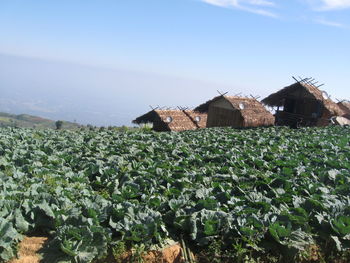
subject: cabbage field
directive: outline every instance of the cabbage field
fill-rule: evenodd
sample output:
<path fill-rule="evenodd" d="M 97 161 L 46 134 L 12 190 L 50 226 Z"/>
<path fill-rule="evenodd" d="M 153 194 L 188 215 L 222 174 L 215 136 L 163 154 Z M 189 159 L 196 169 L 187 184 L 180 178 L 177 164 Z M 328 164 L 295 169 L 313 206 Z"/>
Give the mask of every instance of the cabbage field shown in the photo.
<path fill-rule="evenodd" d="M 186 244 L 200 260 L 238 262 L 249 259 L 253 262 L 304 261 L 315 254 L 319 260 L 328 261 L 349 258 L 350 232 L 350 127 L 313 128 L 293 129 L 278 127 L 237 130 L 226 128 L 207 129 L 177 133 L 156 133 L 149 131 L 118 132 L 111 130 L 99 130 L 63 131 L 4 128 L 0 129 L 0 261 L 7 261 L 15 256 L 17 245 L 24 235 L 45 235 L 50 237 L 49 249 L 57 254 L 57 262 L 92 262 L 124 249 L 152 249 L 173 241 Z"/>

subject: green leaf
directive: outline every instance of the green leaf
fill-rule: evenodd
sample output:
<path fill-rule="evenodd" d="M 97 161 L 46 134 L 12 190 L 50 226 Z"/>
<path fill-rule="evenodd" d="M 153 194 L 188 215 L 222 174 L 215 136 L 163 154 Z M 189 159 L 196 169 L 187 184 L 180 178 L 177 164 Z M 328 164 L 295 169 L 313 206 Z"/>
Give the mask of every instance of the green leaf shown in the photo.
<path fill-rule="evenodd" d="M 269 232 L 274 239 L 278 242 L 281 243 L 281 241 L 285 238 L 290 236 L 292 232 L 291 229 L 291 228 L 288 224 L 288 227 L 281 225 L 277 222 L 270 225 L 269 230 Z"/>
<path fill-rule="evenodd" d="M 19 232 L 23 233 L 26 233 L 28 231 L 29 227 L 30 224 L 26 221 L 21 212 L 18 208 L 15 212 L 14 217 L 15 215 L 15 222 L 16 228 Z"/>
<path fill-rule="evenodd" d="M 210 236 L 217 234 L 219 233 L 217 233 L 217 229 L 218 221 L 216 220 L 207 220 L 206 222 L 205 220 L 204 231 L 205 235 Z"/>
<path fill-rule="evenodd" d="M 340 216 L 335 219 L 331 221 L 331 225 L 333 230 L 338 234 L 341 236 L 345 236 L 349 234 L 350 234 L 350 217 L 344 216 Z"/>

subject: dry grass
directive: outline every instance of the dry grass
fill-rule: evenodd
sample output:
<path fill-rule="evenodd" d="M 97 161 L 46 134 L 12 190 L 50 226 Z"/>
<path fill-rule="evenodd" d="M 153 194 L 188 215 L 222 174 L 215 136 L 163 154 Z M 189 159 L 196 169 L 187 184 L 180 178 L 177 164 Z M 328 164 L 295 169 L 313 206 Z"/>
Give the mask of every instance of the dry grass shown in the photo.
<path fill-rule="evenodd" d="M 100 260 L 95 261 L 94 263 L 128 263 L 132 262 L 153 263 L 185 263 L 184 259 L 182 255 L 182 250 L 180 244 L 176 244 L 165 248 L 162 250 L 153 250 L 145 252 L 138 254 L 134 251 L 128 250 L 119 255 L 115 255 L 109 254 L 107 258 Z"/>
<path fill-rule="evenodd" d="M 14 259 L 7 263 L 39 263 L 41 259 L 41 258 L 38 252 L 41 250 L 48 239 L 47 237 L 25 237 L 19 245 L 19 249 L 18 256 L 20 256 L 16 259 Z"/>

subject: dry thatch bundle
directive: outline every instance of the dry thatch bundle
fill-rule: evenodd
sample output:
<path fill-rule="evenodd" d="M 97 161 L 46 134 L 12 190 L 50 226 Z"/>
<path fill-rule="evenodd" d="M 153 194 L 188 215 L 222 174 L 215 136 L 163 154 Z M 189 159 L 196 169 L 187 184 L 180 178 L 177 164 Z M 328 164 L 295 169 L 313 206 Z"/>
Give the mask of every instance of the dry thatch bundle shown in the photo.
<path fill-rule="evenodd" d="M 343 117 L 345 117 L 349 119 L 350 119 L 350 101 L 343 100 L 343 101 L 338 102 L 337 105 L 342 109 L 344 113 Z"/>
<path fill-rule="evenodd" d="M 193 130 L 206 127 L 207 118 L 207 114 L 190 110 L 167 110 L 155 109 L 135 119 L 133 123 L 137 124 L 141 124 L 152 123 L 154 131 L 176 131 Z"/>
<path fill-rule="evenodd" d="M 260 102 L 253 98 L 242 97 L 234 96 L 226 96 L 222 95 L 214 98 L 210 100 L 205 103 L 198 106 L 195 110 L 202 112 L 208 112 L 208 116 L 207 127 L 218 127 L 222 126 L 241 127 L 250 127 L 269 126 L 274 125 L 275 120 L 273 115 L 268 111 L 265 108 Z"/>

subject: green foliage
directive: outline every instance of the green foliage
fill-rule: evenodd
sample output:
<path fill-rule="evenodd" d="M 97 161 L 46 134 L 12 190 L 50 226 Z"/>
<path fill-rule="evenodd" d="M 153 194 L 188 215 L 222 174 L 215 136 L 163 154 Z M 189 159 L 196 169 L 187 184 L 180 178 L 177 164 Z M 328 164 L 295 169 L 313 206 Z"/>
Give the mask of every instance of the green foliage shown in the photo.
<path fill-rule="evenodd" d="M 63 121 L 59 120 L 55 122 L 56 129 L 58 130 L 62 129 L 63 123 Z"/>
<path fill-rule="evenodd" d="M 21 235 L 17 232 L 10 221 L 0 217 L 0 260 L 9 260 L 13 257 L 15 256 L 14 251 L 15 245 L 16 247 L 16 242 L 17 242 L 21 239 Z"/>
<path fill-rule="evenodd" d="M 121 263 L 121 258 L 126 251 L 126 247 L 124 242 L 117 242 L 112 248 L 112 252 L 114 259 L 117 263 Z"/>
<path fill-rule="evenodd" d="M 171 239 L 176 241 L 185 240 L 186 244 L 197 251 L 212 251 L 229 260 L 233 259 L 239 262 L 250 262 L 254 259 L 295 260 L 311 245 L 316 244 L 324 251 L 325 262 L 330 257 L 348 255 L 350 244 L 350 145 L 350 127 L 309 128 L 294 130 L 281 127 L 242 130 L 224 129 L 209 129 L 176 133 L 156 133 L 146 130 L 125 130 L 121 132 L 111 129 L 87 129 L 72 131 L 37 130 L 5 128 L 0 129 L 0 257 L 4 262 L 15 255 L 17 245 L 23 235 L 40 231 L 54 237 L 50 245 L 60 251 L 61 256 L 56 256 L 72 262 L 88 262 L 104 258 L 109 251 L 113 251 L 116 255 L 126 248 L 137 248 L 135 256 L 155 245 L 161 246 Z"/>

